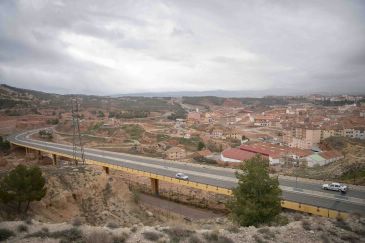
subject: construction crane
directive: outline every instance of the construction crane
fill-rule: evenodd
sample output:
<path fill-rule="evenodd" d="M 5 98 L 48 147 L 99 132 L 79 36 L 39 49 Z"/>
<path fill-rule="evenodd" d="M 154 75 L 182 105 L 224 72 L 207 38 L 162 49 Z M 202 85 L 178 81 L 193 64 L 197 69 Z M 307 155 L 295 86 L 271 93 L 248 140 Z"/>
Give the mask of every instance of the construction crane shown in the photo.
<path fill-rule="evenodd" d="M 78 165 L 77 147 L 79 146 L 80 148 L 81 161 L 83 164 L 85 163 L 84 150 L 81 137 L 79 121 L 80 117 L 79 112 L 79 102 L 77 97 L 73 97 L 72 100 L 72 116 L 73 136 L 73 159 L 76 165 Z"/>

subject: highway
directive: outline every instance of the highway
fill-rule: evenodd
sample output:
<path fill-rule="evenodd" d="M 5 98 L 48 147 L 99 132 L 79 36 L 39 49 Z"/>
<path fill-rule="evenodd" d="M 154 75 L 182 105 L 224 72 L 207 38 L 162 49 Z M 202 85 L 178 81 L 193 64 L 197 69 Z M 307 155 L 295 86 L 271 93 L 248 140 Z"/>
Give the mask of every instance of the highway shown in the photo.
<path fill-rule="evenodd" d="M 85 158 L 110 164 L 118 165 L 129 168 L 153 173 L 174 178 L 177 172 L 182 172 L 188 175 L 190 181 L 231 189 L 237 185 L 237 180 L 235 177 L 235 170 L 233 169 L 188 163 L 179 162 L 140 156 L 94 149 L 85 148 Z M 299 180 L 296 183 L 295 178 L 279 177 L 280 186 L 283 192 L 281 197 L 286 200 L 302 203 L 335 210 L 347 212 L 357 212 L 365 215 L 365 189 L 359 187 L 353 188 L 350 186 L 349 192 L 343 196 L 340 192 L 325 191 L 321 189 L 321 182 Z M 9 141 L 20 145 L 32 147 L 65 154 L 72 155 L 72 146 L 36 140 L 29 137 L 38 131 L 33 130 L 22 133 L 13 135 L 8 137 Z"/>

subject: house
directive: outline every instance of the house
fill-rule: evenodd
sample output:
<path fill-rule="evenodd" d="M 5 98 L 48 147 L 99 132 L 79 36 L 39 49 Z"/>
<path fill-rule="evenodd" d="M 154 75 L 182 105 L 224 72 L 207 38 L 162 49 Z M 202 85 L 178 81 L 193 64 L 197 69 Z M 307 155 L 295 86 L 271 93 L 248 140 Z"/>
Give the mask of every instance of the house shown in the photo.
<path fill-rule="evenodd" d="M 309 156 L 306 158 L 308 167 L 312 167 L 316 165 L 321 166 L 325 165 L 327 164 L 338 160 L 344 158 L 344 156 L 338 152 L 332 150 L 330 151 L 325 151 L 318 153 L 313 154 Z"/>
<path fill-rule="evenodd" d="M 246 160 L 250 159 L 255 156 L 256 156 L 256 153 L 251 152 L 242 150 L 238 148 L 231 148 L 224 150 L 221 154 L 221 159 L 223 162 L 234 163 L 239 163 Z"/>
<path fill-rule="evenodd" d="M 178 147 L 172 147 L 166 151 L 166 158 L 172 160 L 178 160 L 186 158 L 186 153 L 185 149 Z"/>
<path fill-rule="evenodd" d="M 299 127 L 293 127 L 284 131 L 283 142 L 289 146 L 290 147 L 304 149 L 310 149 L 321 141 L 322 134 L 320 129 L 311 128 Z"/>
<path fill-rule="evenodd" d="M 297 148 L 293 148 L 282 146 L 276 144 L 266 143 L 262 142 L 264 143 L 257 143 L 248 145 L 244 144 L 239 147 L 239 149 L 257 154 L 259 154 L 268 158 L 269 158 L 270 164 L 273 165 L 281 163 L 285 158 L 289 157 L 296 160 L 307 157 L 308 156 L 313 153 L 309 150 L 306 150 Z"/>
<path fill-rule="evenodd" d="M 199 112 L 193 111 L 194 112 L 189 112 L 187 116 L 187 122 L 190 124 L 199 124 L 201 121 L 201 116 Z"/>
<path fill-rule="evenodd" d="M 229 129 L 229 130 L 225 132 L 225 137 L 228 138 L 241 140 L 242 136 L 242 135 L 238 130 L 234 129 Z"/>
<path fill-rule="evenodd" d="M 218 128 L 215 129 L 214 128 L 211 134 L 212 138 L 219 139 L 221 139 L 223 136 L 223 130 Z"/>

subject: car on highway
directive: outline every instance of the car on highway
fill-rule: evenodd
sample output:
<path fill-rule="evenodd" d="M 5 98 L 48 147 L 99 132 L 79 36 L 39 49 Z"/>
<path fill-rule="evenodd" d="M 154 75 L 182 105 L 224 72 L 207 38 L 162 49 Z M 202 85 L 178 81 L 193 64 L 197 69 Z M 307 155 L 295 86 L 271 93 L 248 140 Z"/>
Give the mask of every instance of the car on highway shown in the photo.
<path fill-rule="evenodd" d="M 339 191 L 344 193 L 347 192 L 348 188 L 347 186 L 339 183 L 331 183 L 329 184 L 323 184 L 322 187 L 325 191 L 326 190 Z"/>
<path fill-rule="evenodd" d="M 175 176 L 175 178 L 183 180 L 189 180 L 189 177 L 183 173 L 177 173 Z"/>

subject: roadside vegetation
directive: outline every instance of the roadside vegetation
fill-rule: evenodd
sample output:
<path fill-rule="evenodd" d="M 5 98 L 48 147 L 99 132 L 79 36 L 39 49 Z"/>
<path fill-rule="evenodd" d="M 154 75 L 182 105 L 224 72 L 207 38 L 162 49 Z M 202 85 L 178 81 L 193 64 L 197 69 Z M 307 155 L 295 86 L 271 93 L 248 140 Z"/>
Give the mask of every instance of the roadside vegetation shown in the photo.
<path fill-rule="evenodd" d="M 31 202 L 36 200 L 39 201 L 45 196 L 46 192 L 45 183 L 45 179 L 42 175 L 42 172 L 39 167 L 36 166 L 28 167 L 24 165 L 18 165 L 15 169 L 11 170 L 0 182 L 0 201 L 3 205 L 8 206 L 10 212 L 14 210 L 18 213 L 26 213 L 28 210 Z"/>
<path fill-rule="evenodd" d="M 279 183 L 277 178 L 271 178 L 269 175 L 269 161 L 259 156 L 256 156 L 251 159 L 246 161 L 241 164 L 239 172 L 236 172 L 236 176 L 239 181 L 237 187 L 233 189 L 233 196 L 227 205 L 231 212 L 232 219 L 240 225 L 243 226 L 248 226 L 252 225 L 257 226 L 264 223 L 269 223 L 277 217 L 281 211 L 281 203 L 280 201 L 281 191 L 279 187 Z"/>

